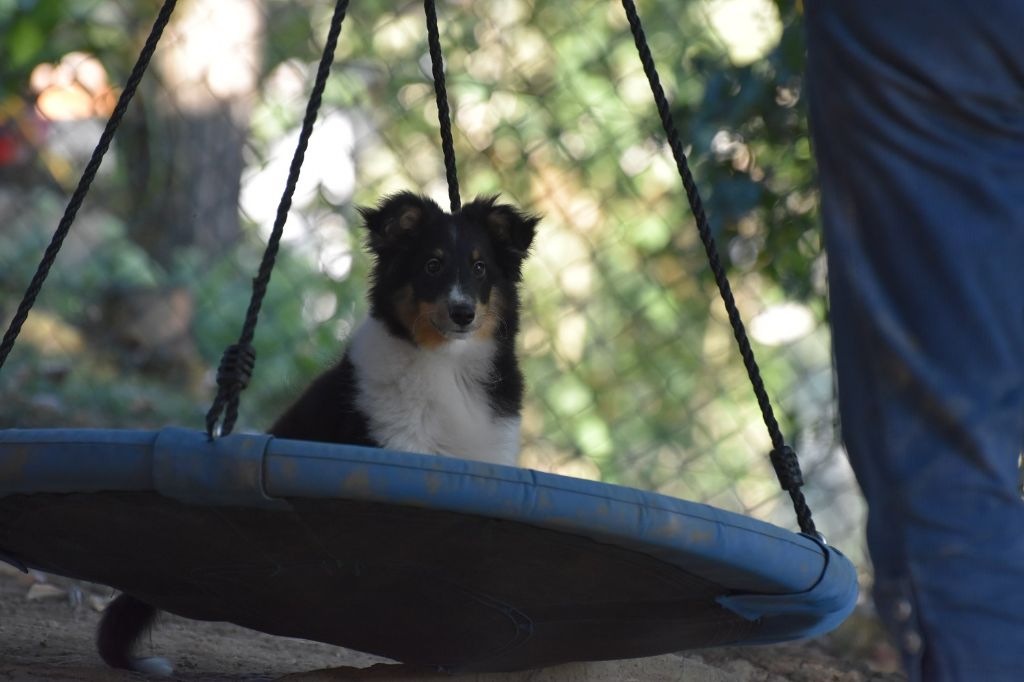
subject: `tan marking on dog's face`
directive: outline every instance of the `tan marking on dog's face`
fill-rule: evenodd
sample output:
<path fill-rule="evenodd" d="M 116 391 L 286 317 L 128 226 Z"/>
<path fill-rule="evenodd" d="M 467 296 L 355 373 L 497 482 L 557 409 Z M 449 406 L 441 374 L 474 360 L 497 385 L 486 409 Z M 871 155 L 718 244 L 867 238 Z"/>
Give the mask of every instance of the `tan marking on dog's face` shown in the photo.
<path fill-rule="evenodd" d="M 497 289 L 493 289 L 491 294 L 489 302 L 485 304 L 478 302 L 476 304 L 476 317 L 481 320 L 480 326 L 474 331 L 473 336 L 478 339 L 485 340 L 493 338 L 501 319 L 501 311 L 504 303 L 500 293 Z"/>
<path fill-rule="evenodd" d="M 479 261 L 482 259 L 481 253 L 478 249 L 474 249 L 471 255 L 472 259 L 474 262 Z"/>
<path fill-rule="evenodd" d="M 395 294 L 393 301 L 398 319 L 408 332 L 416 344 L 423 347 L 434 348 L 444 343 L 446 339 L 436 328 L 432 322 L 438 312 L 437 303 L 418 302 L 413 299 L 413 291 L 411 286 L 405 286 Z"/>
<path fill-rule="evenodd" d="M 393 299 L 398 319 L 419 347 L 436 348 L 453 340 L 447 337 L 437 327 L 443 327 L 448 314 L 442 308 L 445 302 L 414 301 L 412 286 L 406 286 L 397 292 Z M 477 301 L 475 305 L 475 315 L 480 324 L 472 332 L 472 337 L 481 340 L 493 339 L 501 320 L 501 312 L 505 303 L 499 291 L 494 289 L 487 304 Z"/>
<path fill-rule="evenodd" d="M 412 331 L 413 338 L 418 345 L 427 348 L 435 348 L 447 342 L 446 338 L 436 327 L 433 322 L 439 316 L 438 303 L 419 301 L 416 306 L 417 316 Z"/>

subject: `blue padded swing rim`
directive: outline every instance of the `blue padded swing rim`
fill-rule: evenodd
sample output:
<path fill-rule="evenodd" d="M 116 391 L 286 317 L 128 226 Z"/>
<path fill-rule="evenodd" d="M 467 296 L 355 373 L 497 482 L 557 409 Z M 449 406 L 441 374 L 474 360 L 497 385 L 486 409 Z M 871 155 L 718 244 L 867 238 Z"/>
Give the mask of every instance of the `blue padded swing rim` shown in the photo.
<path fill-rule="evenodd" d="M 355 446 L 276 439 L 265 434 L 233 434 L 211 442 L 203 432 L 168 427 L 160 430 L 50 429 L 0 431 L 0 497 L 15 494 L 153 491 L 188 504 L 288 509 L 288 498 L 341 499 L 378 502 L 492 517 L 585 537 L 649 555 L 730 589 L 731 594 L 717 598 L 720 605 L 749 620 L 762 620 L 753 643 L 766 643 L 816 635 L 833 629 L 850 613 L 857 599 L 856 570 L 844 555 L 814 538 L 731 512 L 646 491 L 529 470 L 457 459 Z"/>

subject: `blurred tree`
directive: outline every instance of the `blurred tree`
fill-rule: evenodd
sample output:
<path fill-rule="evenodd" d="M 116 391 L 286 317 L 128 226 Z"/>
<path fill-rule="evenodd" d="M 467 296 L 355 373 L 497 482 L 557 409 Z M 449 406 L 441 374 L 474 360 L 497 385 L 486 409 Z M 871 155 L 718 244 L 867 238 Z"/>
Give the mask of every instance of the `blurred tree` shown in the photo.
<path fill-rule="evenodd" d="M 148 269 L 156 273 L 173 271 L 185 252 L 202 254 L 208 263 L 233 250 L 242 235 L 237 206 L 249 116 L 258 85 L 263 35 L 262 14 L 255 0 L 187 0 L 179 4 L 145 80 L 121 128 L 114 147 L 121 163 L 109 158 L 105 168 L 117 170 L 117 181 L 106 183 L 92 196 L 125 224 L 125 236 L 136 243 L 149 259 Z M 126 72 L 147 34 L 158 3 L 144 1 L 65 3 L 42 0 L 0 9 L 0 16 L 9 38 L 0 49 L 9 59 L 0 75 L 10 94 L 5 100 L 29 104 L 17 108 L 23 118 L 59 116 L 81 120 L 108 115 L 111 107 L 85 109 L 71 115 L 69 95 L 81 95 L 86 102 L 98 94 L 82 86 L 97 78 L 84 69 L 96 55 L 113 75 Z M 190 336 L 195 306 L 192 292 L 169 279 L 121 282 L 112 271 L 104 287 L 93 296 L 88 315 L 79 320 L 91 328 L 95 342 L 125 367 L 162 376 L 179 388 L 198 386 L 202 364 Z M 65 65 L 68 54 L 82 54 L 83 58 Z M 109 33 L 114 21 L 122 27 L 115 38 Z M 62 97 L 43 98 L 61 88 Z M 104 81 L 103 66 L 94 63 Z"/>
<path fill-rule="evenodd" d="M 108 206 L 127 219 L 129 233 L 160 266 L 172 267 L 179 249 L 189 247 L 212 257 L 228 249 L 239 239 L 238 194 L 249 118 L 261 76 L 263 49 L 263 17 L 258 0 L 185 0 L 179 4 L 146 79 L 120 130 L 115 147 L 121 158 L 124 192 L 100 190 Z M 0 99 L 13 111 L 15 101 L 31 102 L 40 93 L 32 91 L 31 76 L 40 64 L 56 63 L 71 52 L 98 56 L 115 83 L 123 81 L 148 31 L 158 4 L 150 0 L 128 0 L 67 3 L 54 0 L 38 1 L 0 4 L 0 85 Z M 33 110 L 17 108 L 25 117 Z"/>
<path fill-rule="evenodd" d="M 211 259 L 231 250 L 242 235 L 237 207 L 250 115 L 259 84 L 264 26 L 258 0 L 190 0 L 180 3 L 162 41 L 163 48 L 154 57 L 153 71 L 121 130 L 118 148 L 124 163 L 129 234 L 162 267 L 172 269 L 183 248 L 196 251 Z M 144 3 L 148 15 L 152 3 Z"/>

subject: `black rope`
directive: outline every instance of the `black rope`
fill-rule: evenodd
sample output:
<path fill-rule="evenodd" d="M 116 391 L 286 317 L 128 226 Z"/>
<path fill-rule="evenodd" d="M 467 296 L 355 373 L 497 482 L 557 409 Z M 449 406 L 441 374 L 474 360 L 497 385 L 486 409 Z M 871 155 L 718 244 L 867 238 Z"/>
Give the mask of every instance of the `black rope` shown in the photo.
<path fill-rule="evenodd" d="M 134 95 L 176 4 L 176 0 L 165 0 L 114 109 L 105 127 L 79 182 L 68 203 L 56 230 L 0 344 L 0 369 L 3 366 L 14 345 L 69 231 L 84 200 L 130 102 Z"/>
<path fill-rule="evenodd" d="M 440 128 L 451 209 L 453 214 L 461 209 L 461 202 L 456 167 L 456 163 L 450 117 L 450 112 L 445 82 L 443 57 L 440 44 L 435 4 L 434 0 L 424 0 L 428 34 L 428 40 Z"/>
<path fill-rule="evenodd" d="M 283 231 L 312 131 L 318 112 L 349 2 L 345 0 L 339 0 L 336 5 L 311 95 L 308 103 L 299 138 L 292 160 L 286 184 L 277 212 L 273 229 L 264 253 L 257 276 L 253 281 L 253 292 L 238 342 L 226 348 L 218 370 L 218 392 L 206 416 L 207 433 L 210 438 L 231 433 L 237 418 L 240 393 L 247 385 L 255 364 L 255 352 L 252 346 L 260 310 L 271 276 Z M 223 421 L 218 430 L 218 423 L 223 413 Z"/>
<path fill-rule="evenodd" d="M 798 461 L 793 450 L 786 444 L 773 410 L 723 266 L 695 183 L 690 171 L 683 146 L 671 115 L 670 106 L 665 94 L 633 0 L 622 0 L 636 46 L 658 110 L 700 237 L 705 249 L 709 264 L 723 301 L 749 378 L 773 446 L 771 459 L 781 486 L 790 494 L 801 532 L 818 537 L 810 512 L 800 488 L 803 482 Z"/>

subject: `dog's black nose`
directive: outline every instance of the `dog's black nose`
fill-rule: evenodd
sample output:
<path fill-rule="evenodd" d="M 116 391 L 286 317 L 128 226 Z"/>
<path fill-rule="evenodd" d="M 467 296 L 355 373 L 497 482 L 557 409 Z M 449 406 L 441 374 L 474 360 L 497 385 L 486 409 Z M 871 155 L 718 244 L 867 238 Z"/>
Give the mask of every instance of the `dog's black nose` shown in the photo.
<path fill-rule="evenodd" d="M 475 311 L 472 305 L 465 303 L 454 303 L 449 305 L 449 314 L 452 321 L 461 327 L 465 327 L 472 323 L 475 317 Z"/>

